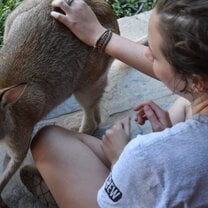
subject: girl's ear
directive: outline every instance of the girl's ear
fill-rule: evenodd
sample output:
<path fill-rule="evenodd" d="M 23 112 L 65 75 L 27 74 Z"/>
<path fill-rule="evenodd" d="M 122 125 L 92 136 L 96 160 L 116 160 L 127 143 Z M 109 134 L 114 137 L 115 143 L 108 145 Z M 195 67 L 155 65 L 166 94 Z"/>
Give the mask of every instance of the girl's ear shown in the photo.
<path fill-rule="evenodd" d="M 1 90 L 0 91 L 0 98 L 1 98 L 0 100 L 1 106 L 5 107 L 6 106 L 9 104 L 15 103 L 22 95 L 26 87 L 26 83 L 23 83 L 16 85 L 8 87 L 9 88 L 5 88 Z"/>
<path fill-rule="evenodd" d="M 192 80 L 193 85 L 196 89 L 198 92 L 203 92 L 208 89 L 208 79 L 207 77 L 203 77 L 200 75 L 194 75 L 193 79 Z"/>

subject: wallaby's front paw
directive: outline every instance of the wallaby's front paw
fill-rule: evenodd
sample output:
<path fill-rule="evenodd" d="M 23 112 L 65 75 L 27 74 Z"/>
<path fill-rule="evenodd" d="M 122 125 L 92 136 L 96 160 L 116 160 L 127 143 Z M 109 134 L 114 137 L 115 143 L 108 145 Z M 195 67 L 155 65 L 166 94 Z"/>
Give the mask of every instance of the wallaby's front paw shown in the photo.
<path fill-rule="evenodd" d="M 81 126 L 79 129 L 79 132 L 88 134 L 92 135 L 98 127 L 100 123 L 101 119 L 100 113 L 98 109 L 96 107 L 95 110 L 91 112 L 85 113 L 82 119 Z"/>
<path fill-rule="evenodd" d="M 94 133 L 98 126 L 98 124 L 96 123 L 94 123 L 90 125 L 85 123 L 84 125 L 81 125 L 80 129 L 79 127 L 79 132 L 91 135 Z"/>

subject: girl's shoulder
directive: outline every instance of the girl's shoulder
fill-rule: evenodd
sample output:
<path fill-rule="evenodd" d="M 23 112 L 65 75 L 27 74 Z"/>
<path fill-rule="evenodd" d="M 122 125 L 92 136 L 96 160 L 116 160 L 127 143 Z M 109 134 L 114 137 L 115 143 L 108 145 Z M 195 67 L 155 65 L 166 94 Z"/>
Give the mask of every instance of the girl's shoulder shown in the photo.
<path fill-rule="evenodd" d="M 142 135 L 138 135 L 133 139 L 129 143 L 126 147 L 127 151 L 133 152 L 137 152 L 139 154 L 143 154 L 142 152 L 148 153 L 148 155 L 157 154 L 162 154 L 160 153 L 168 154 L 172 152 L 177 149 L 178 152 L 182 151 L 183 153 L 183 148 L 187 147 L 186 148 L 191 151 L 198 145 L 204 144 L 208 146 L 208 141 L 207 137 L 208 133 L 208 116 L 196 115 L 191 118 L 185 121 L 186 122 L 181 122 L 177 124 L 172 127 L 159 132 L 153 132 L 148 134 Z"/>

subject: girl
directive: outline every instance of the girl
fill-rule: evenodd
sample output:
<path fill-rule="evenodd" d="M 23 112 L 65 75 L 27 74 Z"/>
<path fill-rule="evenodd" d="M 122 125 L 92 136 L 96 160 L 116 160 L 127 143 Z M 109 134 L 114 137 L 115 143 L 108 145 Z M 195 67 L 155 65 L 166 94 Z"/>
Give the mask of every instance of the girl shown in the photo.
<path fill-rule="evenodd" d="M 204 0 L 158 0 L 157 4 L 151 15 L 148 32 L 149 47 L 140 45 L 113 33 L 107 37 L 107 42 L 100 48 L 110 55 L 119 59 L 146 74 L 160 80 L 171 90 L 191 103 L 192 116 L 185 120 L 181 99 L 173 109 L 178 109 L 173 119 L 168 112 L 162 110 L 152 101 L 139 104 L 135 108 L 138 124 L 143 124 L 147 119 L 151 123 L 153 132 L 146 135 L 139 135 L 130 141 L 130 118 L 126 118 L 116 123 L 111 129 L 107 130 L 101 141 L 91 136 L 77 133 L 58 127 L 48 127 L 41 130 L 33 141 L 31 148 L 36 165 L 58 204 L 62 208 L 93 208 L 97 207 L 106 208 L 116 207 L 123 208 L 140 208 L 203 207 L 208 207 L 208 91 L 208 1 Z M 55 0 L 52 4 L 53 8 L 61 8 L 63 14 L 52 10 L 51 15 L 70 29 L 74 34 L 88 45 L 100 47 L 98 41 L 106 37 L 102 34 L 108 34 L 105 28 L 100 24 L 92 11 L 83 0 L 75 0 L 69 4 L 63 0 Z M 31 173 L 22 169 L 22 174 L 26 172 Z"/>

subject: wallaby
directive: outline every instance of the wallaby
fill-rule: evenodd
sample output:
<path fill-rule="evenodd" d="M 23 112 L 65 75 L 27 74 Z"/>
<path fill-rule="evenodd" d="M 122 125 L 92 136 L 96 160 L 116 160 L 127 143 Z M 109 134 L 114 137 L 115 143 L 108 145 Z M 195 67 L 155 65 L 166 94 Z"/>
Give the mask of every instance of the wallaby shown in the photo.
<path fill-rule="evenodd" d="M 100 121 L 99 102 L 107 82 L 107 72 L 109 65 L 112 61 L 111 57 L 104 53 L 99 52 L 92 47 L 90 47 L 78 40 L 72 32 L 62 24 L 55 20 L 50 16 L 52 0 L 24 0 L 8 17 L 5 24 L 5 29 L 3 45 L 0 51 L 0 139 L 8 147 L 5 162 L 5 168 L 0 180 L 0 193 L 19 167 L 26 156 L 31 142 L 31 137 L 34 125 L 55 107 L 73 94 L 83 108 L 84 114 L 81 126 L 79 131 L 87 133 L 92 133 L 97 127 Z M 93 10 L 102 24 L 107 28 L 111 28 L 114 32 L 119 33 L 118 24 L 110 5 L 103 0 L 85 0 Z M 7 207 L 1 197 L 0 204 L 0 208 Z"/>

